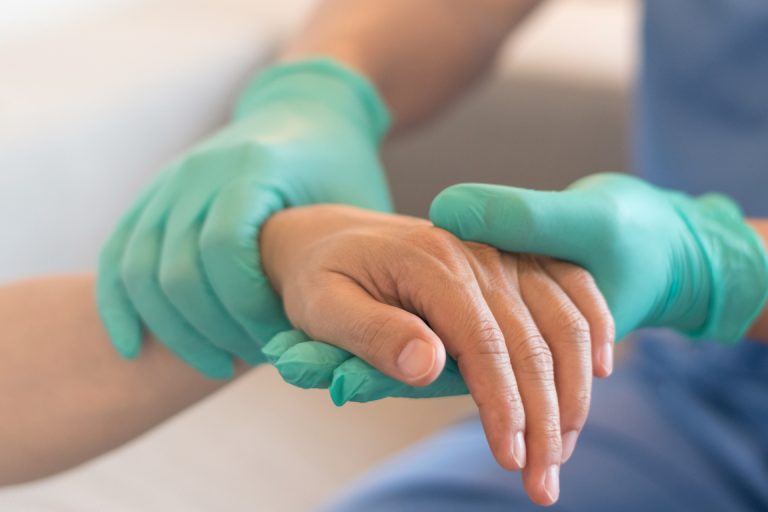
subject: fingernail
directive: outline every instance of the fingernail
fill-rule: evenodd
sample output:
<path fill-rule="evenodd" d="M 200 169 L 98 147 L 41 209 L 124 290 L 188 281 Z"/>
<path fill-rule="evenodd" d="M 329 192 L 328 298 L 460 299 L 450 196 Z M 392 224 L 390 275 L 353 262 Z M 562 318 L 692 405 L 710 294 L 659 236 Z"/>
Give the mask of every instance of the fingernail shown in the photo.
<path fill-rule="evenodd" d="M 613 354 L 614 350 L 612 341 L 604 344 L 600 350 L 600 362 L 605 371 L 606 375 L 610 375 L 613 370 Z"/>
<path fill-rule="evenodd" d="M 425 341 L 420 339 L 412 339 L 406 346 L 399 356 L 397 362 L 398 367 L 403 374 L 408 378 L 413 379 L 417 379 L 426 375 L 431 371 L 435 363 L 436 356 L 434 347 Z"/>
<path fill-rule="evenodd" d="M 568 461 L 571 457 L 574 451 L 578 437 L 578 432 L 574 431 L 570 431 L 563 434 L 562 439 L 562 464 Z"/>
<path fill-rule="evenodd" d="M 519 469 L 523 469 L 526 464 L 526 449 L 525 440 L 524 436 L 522 432 L 517 432 L 514 437 L 513 442 L 513 458 Z"/>
<path fill-rule="evenodd" d="M 552 503 L 556 502 L 559 497 L 560 488 L 559 485 L 559 465 L 551 465 L 546 471 L 544 483 L 544 490 L 546 494 L 550 499 Z"/>

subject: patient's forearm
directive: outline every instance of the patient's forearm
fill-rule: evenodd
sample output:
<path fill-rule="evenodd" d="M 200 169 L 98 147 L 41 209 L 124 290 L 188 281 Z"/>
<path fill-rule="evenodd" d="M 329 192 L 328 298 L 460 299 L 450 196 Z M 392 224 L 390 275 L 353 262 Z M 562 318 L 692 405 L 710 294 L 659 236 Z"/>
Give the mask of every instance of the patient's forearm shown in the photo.
<path fill-rule="evenodd" d="M 753 325 L 748 334 L 750 338 L 768 343 L 768 304 L 766 306 L 761 314 Z M 768 219 L 751 219 L 749 222 L 750 226 L 754 229 L 763 241 L 766 247 L 768 247 Z"/>
<path fill-rule="evenodd" d="M 126 442 L 222 386 L 222 382 L 208 380 L 175 357 L 156 342 L 148 340 L 139 358 L 133 361 L 122 360 L 112 348 L 99 320 L 94 300 L 94 278 L 89 275 L 41 278 L 0 287 L 0 455 L 0 486 L 42 477 L 68 468 Z"/>

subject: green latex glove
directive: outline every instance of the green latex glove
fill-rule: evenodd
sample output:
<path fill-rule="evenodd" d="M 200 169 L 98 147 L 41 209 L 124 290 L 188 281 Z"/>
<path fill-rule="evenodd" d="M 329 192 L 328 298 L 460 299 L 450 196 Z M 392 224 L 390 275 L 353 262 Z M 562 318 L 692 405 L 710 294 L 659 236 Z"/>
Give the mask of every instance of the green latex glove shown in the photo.
<path fill-rule="evenodd" d="M 430 386 L 418 387 L 406 385 L 381 373 L 363 360 L 344 350 L 326 343 L 312 340 L 300 330 L 288 330 L 278 334 L 263 347 L 264 354 L 280 373 L 286 382 L 305 389 L 318 388 L 323 389 L 328 388 L 333 402 L 340 406 L 349 401 L 367 402 L 389 397 L 418 398 L 429 398 L 469 394 L 455 360 L 448 358 L 442 374 Z"/>
<path fill-rule="evenodd" d="M 692 198 L 681 193 L 656 188 L 632 176 L 617 174 L 599 174 L 580 179 L 563 192 L 532 191 L 510 187 L 470 184 L 453 186 L 440 193 L 431 206 L 430 216 L 434 223 L 463 239 L 487 243 L 507 251 L 547 255 L 580 265 L 593 275 L 614 316 L 618 339 L 639 327 L 663 327 L 675 329 L 690 337 L 735 342 L 741 339 L 764 306 L 768 287 L 768 260 L 763 246 L 756 234 L 745 222 L 738 206 L 728 198 L 715 194 Z"/>
<path fill-rule="evenodd" d="M 262 362 L 261 344 L 289 326 L 280 301 L 262 272 L 257 245 L 260 226 L 274 212 L 287 207 L 315 203 L 342 203 L 383 211 L 392 210 L 388 188 L 378 158 L 378 144 L 390 125 L 387 110 L 371 85 L 364 78 L 328 59 L 316 59 L 272 67 L 258 77 L 243 94 L 232 123 L 161 172 L 120 223 L 102 251 L 99 268 L 98 307 L 113 344 L 123 357 L 134 357 L 140 352 L 142 321 L 153 334 L 180 358 L 212 378 L 226 378 L 233 374 L 233 355 L 253 365 Z"/>
<path fill-rule="evenodd" d="M 669 327 L 693 337 L 732 342 L 740 340 L 764 306 L 768 287 L 768 259 L 759 238 L 745 223 L 737 205 L 719 194 L 694 198 L 675 192 L 659 189 L 628 175 L 602 174 L 581 179 L 563 192 L 546 192 L 491 185 L 466 184 L 449 187 L 436 198 L 429 213 L 433 222 L 464 239 L 486 243 L 508 251 L 547 255 L 576 263 L 592 272 L 614 315 L 619 339 L 638 327 Z M 431 397 L 464 393 L 463 383 L 452 361 L 435 384 L 422 388 L 412 388 L 385 376 L 358 359 L 334 347 L 306 339 L 301 332 L 280 334 L 264 350 L 286 379 L 306 387 L 329 387 L 335 402 L 367 401 L 389 396 Z"/>

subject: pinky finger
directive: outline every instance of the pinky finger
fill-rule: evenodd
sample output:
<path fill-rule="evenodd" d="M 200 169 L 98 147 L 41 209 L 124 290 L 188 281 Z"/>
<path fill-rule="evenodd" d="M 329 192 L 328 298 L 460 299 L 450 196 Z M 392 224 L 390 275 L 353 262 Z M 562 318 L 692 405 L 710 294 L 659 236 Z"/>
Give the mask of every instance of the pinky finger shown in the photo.
<path fill-rule="evenodd" d="M 162 181 L 156 181 L 145 190 L 129 212 L 121 219 L 113 234 L 102 249 L 99 260 L 96 293 L 97 306 L 103 323 L 113 346 L 122 357 L 130 359 L 137 357 L 141 349 L 142 335 L 142 324 L 141 319 L 129 298 L 121 277 L 121 261 L 134 227 L 145 207 L 158 188 L 162 185 Z"/>
<path fill-rule="evenodd" d="M 590 273 L 582 268 L 570 263 L 553 259 L 547 259 L 543 264 L 546 271 L 559 285 L 580 311 L 589 324 L 592 347 L 593 367 L 594 376 L 602 378 L 610 376 L 613 370 L 614 357 L 615 329 L 614 320 L 608 305 Z"/>
<path fill-rule="evenodd" d="M 128 297 L 120 279 L 119 270 L 119 261 L 116 257 L 115 252 L 105 248 L 99 265 L 97 287 L 97 304 L 101 319 L 106 329 L 112 344 L 122 357 L 132 359 L 138 356 L 141 347 L 142 335 L 141 321 Z"/>

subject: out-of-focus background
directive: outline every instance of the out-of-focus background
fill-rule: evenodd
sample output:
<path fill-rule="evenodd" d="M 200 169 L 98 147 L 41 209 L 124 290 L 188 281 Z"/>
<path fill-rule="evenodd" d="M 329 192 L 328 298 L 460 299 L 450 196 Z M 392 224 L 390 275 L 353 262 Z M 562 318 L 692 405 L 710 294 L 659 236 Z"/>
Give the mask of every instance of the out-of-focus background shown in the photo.
<path fill-rule="evenodd" d="M 93 269 L 100 244 L 137 192 L 164 163 L 224 123 L 236 94 L 253 72 L 267 63 L 271 52 L 302 23 L 315 0 L 0 0 L 0 283 L 36 274 Z M 126 447 L 75 470 L 46 481 L 0 491 L 1 511 L 299 511 L 313 508 L 372 465 L 435 430 L 472 412 L 471 400 L 458 398 L 423 401 L 392 400 L 335 408 L 325 393 L 289 389 L 270 368 L 262 368 Z M 383 152 L 399 211 L 425 216 L 431 198 L 443 187 L 461 181 L 481 181 L 547 188 L 563 186 L 585 172 L 625 169 L 627 160 L 626 125 L 628 120 L 639 7 L 637 0 L 550 0 L 509 42 L 494 73 L 435 123 L 389 143 Z"/>

